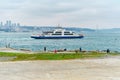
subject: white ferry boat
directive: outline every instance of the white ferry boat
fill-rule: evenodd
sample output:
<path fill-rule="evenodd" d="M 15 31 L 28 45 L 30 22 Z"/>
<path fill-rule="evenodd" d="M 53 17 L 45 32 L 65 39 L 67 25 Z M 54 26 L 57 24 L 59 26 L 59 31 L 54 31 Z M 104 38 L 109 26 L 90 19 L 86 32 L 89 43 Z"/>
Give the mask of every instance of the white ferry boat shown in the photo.
<path fill-rule="evenodd" d="M 84 37 L 83 34 L 77 34 L 71 31 L 70 31 L 63 29 L 56 29 L 52 31 L 48 31 L 41 33 L 43 34 L 35 34 L 31 35 L 31 38 L 38 39 L 69 39 L 82 38 Z"/>

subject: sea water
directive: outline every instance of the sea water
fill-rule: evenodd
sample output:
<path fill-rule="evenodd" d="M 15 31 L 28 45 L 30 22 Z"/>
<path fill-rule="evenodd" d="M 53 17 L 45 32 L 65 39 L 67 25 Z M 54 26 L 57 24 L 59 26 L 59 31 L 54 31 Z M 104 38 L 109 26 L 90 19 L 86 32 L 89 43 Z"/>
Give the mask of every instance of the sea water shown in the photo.
<path fill-rule="evenodd" d="M 68 50 L 76 50 L 80 48 L 82 48 L 82 50 L 92 51 L 95 50 L 103 50 L 110 49 L 112 51 L 120 51 L 120 33 L 119 31 L 115 32 L 117 31 L 112 31 L 98 30 L 100 31 L 85 32 L 81 32 L 84 34 L 84 38 L 80 39 L 34 39 L 29 37 L 34 33 L 32 32 L 4 32 L 0 33 L 0 47 L 7 47 L 8 45 L 12 48 L 19 49 L 25 49 L 35 51 L 43 51 L 44 49 L 45 46 L 47 50 L 51 50 L 51 51 L 56 49 L 59 50 L 67 49 Z"/>

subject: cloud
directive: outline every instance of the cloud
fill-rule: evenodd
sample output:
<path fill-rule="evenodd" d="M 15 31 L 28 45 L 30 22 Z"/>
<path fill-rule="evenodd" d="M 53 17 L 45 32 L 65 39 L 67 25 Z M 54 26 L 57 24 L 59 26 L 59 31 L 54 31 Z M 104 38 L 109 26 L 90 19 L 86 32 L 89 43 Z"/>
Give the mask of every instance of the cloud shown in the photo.
<path fill-rule="evenodd" d="M 120 12 L 120 1 L 118 0 L 2 0 L 0 4 L 0 17 L 5 20 L 6 19 L 11 19 L 15 21 L 19 21 L 24 24 L 32 25 L 50 25 L 48 24 L 54 25 L 55 23 L 55 25 L 59 23 L 65 25 L 76 26 L 80 26 L 80 27 L 84 25 L 90 27 L 95 27 L 96 24 L 98 24 L 104 27 L 108 25 L 113 24 L 110 26 L 115 25 L 120 26 L 119 22 L 120 20 L 119 16 Z"/>
<path fill-rule="evenodd" d="M 46 3 L 46 0 L 44 1 L 39 2 L 41 1 L 36 2 L 38 1 L 32 3 L 35 3 L 31 5 L 29 4 L 25 4 L 29 6 L 28 7 L 24 7 L 23 11 L 24 9 L 24 13 L 25 12 L 30 15 L 38 16 L 42 17 L 40 16 L 48 16 L 46 17 L 51 16 L 53 16 L 59 14 L 63 14 L 61 13 L 65 14 L 64 13 L 66 14 L 74 11 L 77 10 L 76 7 L 72 6 L 72 4 L 70 3 L 65 3 L 58 1 L 47 1 Z"/>

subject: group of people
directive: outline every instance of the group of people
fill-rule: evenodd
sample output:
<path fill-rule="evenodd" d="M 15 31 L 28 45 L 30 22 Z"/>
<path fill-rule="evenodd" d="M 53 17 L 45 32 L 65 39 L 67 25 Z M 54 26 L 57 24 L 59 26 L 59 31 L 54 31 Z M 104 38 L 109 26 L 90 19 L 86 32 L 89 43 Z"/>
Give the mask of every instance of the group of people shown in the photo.
<path fill-rule="evenodd" d="M 108 53 L 110 53 L 110 50 L 108 49 L 105 51 Z M 80 46 L 79 51 L 82 52 L 82 48 Z M 45 46 L 44 49 L 45 53 L 47 49 L 46 48 Z M 56 53 L 57 51 L 55 48 L 54 52 Z M 66 47 L 64 50 L 65 51 L 67 51 Z"/>
<path fill-rule="evenodd" d="M 82 52 L 82 48 L 80 46 L 79 51 Z M 45 53 L 47 49 L 45 48 L 47 47 L 44 47 L 44 51 Z M 64 47 L 64 51 L 67 51 L 66 47 L 65 49 Z"/>
<path fill-rule="evenodd" d="M 44 47 L 44 51 L 45 53 L 47 49 L 45 48 L 47 47 Z M 57 50 L 55 48 L 54 53 L 57 53 Z"/>

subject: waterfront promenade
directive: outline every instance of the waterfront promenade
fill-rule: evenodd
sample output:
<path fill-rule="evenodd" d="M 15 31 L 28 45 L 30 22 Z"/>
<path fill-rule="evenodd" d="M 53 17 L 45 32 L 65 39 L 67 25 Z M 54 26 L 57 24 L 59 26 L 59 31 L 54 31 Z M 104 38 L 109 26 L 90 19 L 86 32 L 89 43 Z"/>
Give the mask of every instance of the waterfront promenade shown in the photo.
<path fill-rule="evenodd" d="M 120 80 L 120 58 L 119 56 L 117 57 L 112 57 L 100 59 L 87 59 L 79 60 L 81 59 L 69 60 L 50 60 L 52 61 L 47 60 L 29 61 L 24 61 L 6 62 L 0 62 L 0 80 Z"/>
<path fill-rule="evenodd" d="M 12 56 L 14 57 L 1 57 L 0 60 L 0 80 L 120 80 L 120 56 L 108 56 L 106 55 L 105 57 L 93 58 L 78 59 L 62 60 L 41 60 L 17 61 L 9 61 L 14 58 L 16 57 Z M 0 51 L 3 52 L 27 53 L 27 54 L 30 53 L 28 52 L 33 53 L 29 51 L 25 50 L 17 50 L 10 48 L 0 48 Z"/>

